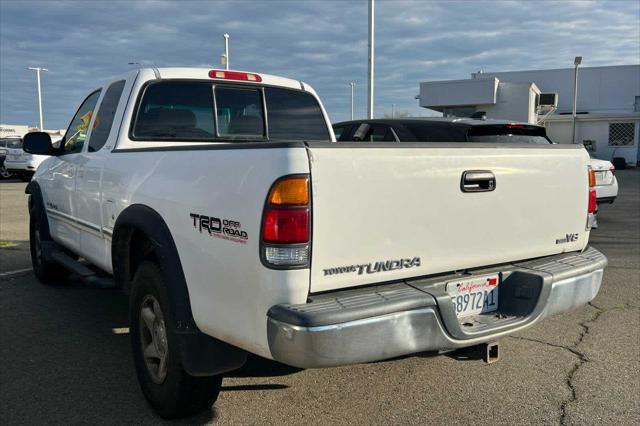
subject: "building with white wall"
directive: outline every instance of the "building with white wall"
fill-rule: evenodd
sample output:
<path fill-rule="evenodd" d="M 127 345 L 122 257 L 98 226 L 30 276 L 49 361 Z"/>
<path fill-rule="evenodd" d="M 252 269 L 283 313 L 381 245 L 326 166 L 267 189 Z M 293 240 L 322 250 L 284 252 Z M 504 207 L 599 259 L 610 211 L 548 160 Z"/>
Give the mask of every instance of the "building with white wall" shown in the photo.
<path fill-rule="evenodd" d="M 471 74 L 471 79 L 442 81 L 420 82 L 420 106 L 442 112 L 446 115 L 468 116 L 477 111 L 485 111 L 488 118 L 495 118 L 534 123 L 542 119 L 539 106 L 539 94 L 544 93 L 557 93 L 557 109 L 543 120 L 550 138 L 557 143 L 571 143 L 573 120 L 572 114 L 573 100 L 574 68 L 561 69 L 486 73 L 482 72 Z M 627 65 L 623 66 L 580 67 L 578 73 L 578 89 L 575 143 L 583 143 L 599 158 L 610 160 L 615 157 L 624 157 L 629 164 L 636 164 L 640 159 L 639 145 L 640 119 L 640 65 Z"/>
<path fill-rule="evenodd" d="M 0 124 L 0 138 L 21 138 L 28 133 L 36 131 L 40 130 L 31 126 L 26 125 L 22 125 Z M 48 133 L 54 138 L 61 138 L 66 133 L 66 129 L 45 129 L 44 132 Z"/>
<path fill-rule="evenodd" d="M 18 137 L 22 137 L 29 132 L 30 126 L 26 125 L 20 125 L 0 124 L 0 138 Z"/>

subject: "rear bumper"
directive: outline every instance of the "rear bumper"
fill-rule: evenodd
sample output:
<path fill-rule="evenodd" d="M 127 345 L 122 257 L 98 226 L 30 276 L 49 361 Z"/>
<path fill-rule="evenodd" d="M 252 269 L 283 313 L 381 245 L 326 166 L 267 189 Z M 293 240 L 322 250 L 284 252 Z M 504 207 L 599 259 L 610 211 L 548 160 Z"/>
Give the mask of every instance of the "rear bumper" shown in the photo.
<path fill-rule="evenodd" d="M 312 297 L 310 303 L 299 305 L 276 305 L 269 310 L 267 323 L 270 351 L 275 360 L 291 365 L 304 368 L 326 367 L 374 361 L 424 351 L 441 351 L 476 345 L 497 339 L 525 328 L 548 316 L 570 311 L 588 303 L 596 296 L 600 288 L 604 269 L 607 263 L 606 257 L 592 247 L 583 252 L 558 255 L 481 270 L 473 271 L 472 275 L 501 274 L 500 295 L 498 311 L 459 321 L 445 289 L 447 281 L 459 279 L 460 275 L 453 275 L 411 280 L 373 287 L 335 292 Z"/>

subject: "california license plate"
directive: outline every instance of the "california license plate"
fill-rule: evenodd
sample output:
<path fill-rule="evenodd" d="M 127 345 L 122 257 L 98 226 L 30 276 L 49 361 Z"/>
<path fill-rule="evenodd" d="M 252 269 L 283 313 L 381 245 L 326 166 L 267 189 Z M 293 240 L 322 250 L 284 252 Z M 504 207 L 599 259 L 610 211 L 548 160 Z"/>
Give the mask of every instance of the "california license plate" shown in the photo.
<path fill-rule="evenodd" d="M 498 310 L 498 287 L 500 279 L 499 274 L 477 277 L 448 282 L 446 286 L 446 290 L 452 301 L 454 309 L 458 318 L 470 316 L 488 312 L 492 312 Z"/>

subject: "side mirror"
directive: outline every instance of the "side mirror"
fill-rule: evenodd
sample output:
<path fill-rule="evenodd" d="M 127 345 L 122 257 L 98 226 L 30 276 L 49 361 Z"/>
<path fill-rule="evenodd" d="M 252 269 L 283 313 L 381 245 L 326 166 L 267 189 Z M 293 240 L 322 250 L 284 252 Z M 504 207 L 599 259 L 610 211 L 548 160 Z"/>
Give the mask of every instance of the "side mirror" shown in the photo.
<path fill-rule="evenodd" d="M 55 155 L 56 153 L 54 147 L 53 149 L 51 138 L 49 134 L 44 132 L 33 132 L 31 133 L 27 133 L 23 138 L 23 150 L 28 153 L 40 155 Z"/>

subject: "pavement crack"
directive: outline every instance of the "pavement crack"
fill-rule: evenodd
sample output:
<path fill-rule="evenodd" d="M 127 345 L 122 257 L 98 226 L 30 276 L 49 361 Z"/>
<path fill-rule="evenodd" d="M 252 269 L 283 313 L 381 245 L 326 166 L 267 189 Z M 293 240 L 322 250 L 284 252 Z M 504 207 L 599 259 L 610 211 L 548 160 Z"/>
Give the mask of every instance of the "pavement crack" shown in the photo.
<path fill-rule="evenodd" d="M 577 341 L 569 350 L 573 353 L 579 355 L 579 359 L 578 361 L 567 374 L 566 380 L 566 384 L 571 393 L 570 398 L 562 402 L 560 406 L 560 424 L 564 426 L 567 424 L 567 408 L 569 404 L 577 400 L 576 390 L 573 381 L 576 373 L 584 364 L 590 361 L 584 353 L 578 350 L 579 345 L 582 343 L 591 330 L 591 326 L 596 322 L 605 311 L 601 308 L 590 302 L 588 304 L 596 310 L 596 311 L 592 318 L 586 321 L 580 322 L 579 324 L 583 329 Z"/>
<path fill-rule="evenodd" d="M 537 339 L 515 336 L 509 336 L 512 338 L 542 344 L 548 346 L 565 350 L 575 356 L 577 360 L 568 372 L 565 378 L 565 383 L 570 392 L 570 397 L 561 402 L 559 409 L 560 413 L 559 423 L 564 426 L 567 425 L 567 407 L 573 402 L 577 400 L 576 390 L 573 381 L 576 373 L 584 364 L 591 361 L 585 353 L 581 352 L 578 348 L 590 332 L 592 326 L 600 317 L 606 311 L 589 301 L 588 305 L 597 310 L 590 319 L 578 323 L 582 330 L 576 342 L 572 345 L 560 345 Z"/>

